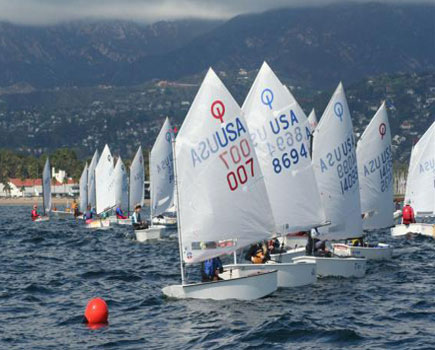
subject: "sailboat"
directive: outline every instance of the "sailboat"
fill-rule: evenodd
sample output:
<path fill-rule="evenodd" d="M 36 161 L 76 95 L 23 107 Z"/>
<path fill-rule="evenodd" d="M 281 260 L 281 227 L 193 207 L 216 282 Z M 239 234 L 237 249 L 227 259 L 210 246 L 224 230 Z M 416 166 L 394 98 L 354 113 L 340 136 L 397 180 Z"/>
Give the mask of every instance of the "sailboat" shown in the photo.
<path fill-rule="evenodd" d="M 79 185 L 79 197 L 80 195 L 79 208 L 80 212 L 84 213 L 87 209 L 88 201 L 88 164 L 86 163 L 81 175 Z"/>
<path fill-rule="evenodd" d="M 405 203 L 410 203 L 414 210 L 417 217 L 421 220 L 422 217 L 433 217 L 435 214 L 435 121 L 433 123 L 414 147 L 411 153 L 411 158 L 408 171 L 405 199 Z M 411 234 L 419 234 L 431 237 L 435 237 L 435 224 L 420 222 L 407 225 L 397 225 L 391 229 L 391 234 L 396 237 Z"/>
<path fill-rule="evenodd" d="M 102 217 L 115 206 L 114 185 L 114 175 L 113 158 L 108 146 L 106 144 L 95 168 L 95 182 L 96 204 L 96 214 L 101 217 L 89 220 L 85 223 L 87 228 L 106 228 L 110 227 L 110 220 Z"/>
<path fill-rule="evenodd" d="M 340 83 L 333 95 L 314 133 L 312 160 L 316 178 L 320 192 L 322 204 L 327 218 L 331 221 L 331 225 L 326 228 L 320 229 L 320 239 L 325 240 L 338 241 L 353 237 L 359 237 L 363 236 L 357 162 L 355 148 L 355 141 L 350 113 L 342 84 Z M 294 261 L 317 261 L 317 272 L 319 276 L 361 277 L 365 275 L 366 267 L 366 259 L 351 257 L 330 257 L 309 256 L 294 258 Z"/>
<path fill-rule="evenodd" d="M 116 163 L 114 171 L 114 187 L 115 205 L 120 207 L 122 209 L 129 211 L 128 192 L 129 191 L 128 184 L 128 178 L 126 168 L 120 156 Z M 122 219 L 118 219 L 116 215 L 113 215 L 109 217 L 110 222 L 113 223 L 123 225 L 131 225 L 131 218 Z"/>
<path fill-rule="evenodd" d="M 393 179 L 392 158 L 391 135 L 387 112 L 384 102 L 374 116 L 365 130 L 358 142 L 356 151 L 358 168 L 358 175 L 360 187 L 361 208 L 363 217 L 363 227 L 364 231 L 385 229 L 394 226 L 393 211 L 394 211 L 393 194 Z M 393 248 L 386 244 L 381 243 L 361 246 L 352 246 L 352 244 L 334 244 L 334 253 L 338 255 L 364 257 L 370 260 L 380 260 L 391 259 Z"/>
<path fill-rule="evenodd" d="M 175 188 L 174 183 L 173 158 L 172 147 L 173 130 L 168 118 L 166 118 L 153 147 L 150 154 L 150 160 L 149 164 L 150 174 L 150 221 L 152 225 L 175 226 L 177 222 L 175 214 L 170 216 L 168 212 L 174 207 L 174 192 Z"/>
<path fill-rule="evenodd" d="M 96 208 L 96 194 L 95 173 L 95 169 L 97 165 L 99 159 L 99 155 L 98 150 L 96 150 L 93 156 L 89 166 L 88 169 L 88 202 L 87 204 L 91 206 L 92 210 Z"/>
<path fill-rule="evenodd" d="M 49 158 L 47 157 L 44 167 L 42 177 L 42 182 L 43 204 L 43 215 L 37 218 L 34 222 L 48 221 L 49 220 L 49 216 L 48 216 L 51 210 L 51 172 L 50 167 Z"/>
<path fill-rule="evenodd" d="M 274 220 L 276 236 L 284 236 L 290 233 L 305 231 L 324 225 L 326 221 L 309 153 L 309 145 L 311 133 L 307 118 L 299 105 L 288 89 L 285 88 L 268 65 L 264 62 L 242 107 L 255 148 L 261 170 L 263 174 Z M 239 268 L 250 269 L 261 268 L 278 270 L 278 287 L 291 287 L 314 283 L 316 279 L 316 262 L 302 263 L 295 263 L 290 260 L 296 256 L 305 255 L 305 244 L 302 248 L 290 250 L 282 253 L 272 254 L 271 260 L 286 263 L 272 264 L 237 264 Z"/>
<path fill-rule="evenodd" d="M 141 146 L 140 145 L 136 154 L 130 167 L 130 176 L 129 199 L 129 206 L 132 210 L 137 205 L 143 206 L 144 198 L 144 186 L 145 176 L 143 154 Z M 134 230 L 136 238 L 139 242 L 144 242 L 148 240 L 152 240 L 160 238 L 161 232 L 164 228 L 162 225 L 158 227 L 153 227 L 146 229 L 136 229 Z"/>
<path fill-rule="evenodd" d="M 174 143 L 174 156 L 178 231 L 182 284 L 167 286 L 162 291 L 168 297 L 181 298 L 214 299 L 218 300 L 229 299 L 249 300 L 261 298 L 274 292 L 277 288 L 277 271 L 246 271 L 236 268 L 230 269 L 219 275 L 223 280 L 199 283 L 186 283 L 183 262 L 190 264 L 198 263 L 225 254 L 230 254 L 252 243 L 271 237 L 274 229 L 273 220 L 265 186 L 245 120 L 239 106 L 211 68 L 207 74 L 194 100 Z"/>
<path fill-rule="evenodd" d="M 310 113 L 308 117 L 308 122 L 310 126 L 312 134 L 314 132 L 315 128 L 316 128 L 318 123 L 316 115 L 314 108 L 313 108 Z"/>

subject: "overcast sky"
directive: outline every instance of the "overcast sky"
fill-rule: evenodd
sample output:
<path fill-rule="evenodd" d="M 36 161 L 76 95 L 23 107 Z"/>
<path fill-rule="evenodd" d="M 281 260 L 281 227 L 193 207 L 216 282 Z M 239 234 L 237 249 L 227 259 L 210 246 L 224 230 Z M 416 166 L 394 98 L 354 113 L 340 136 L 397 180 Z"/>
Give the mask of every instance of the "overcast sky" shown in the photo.
<path fill-rule="evenodd" d="M 217 19 L 227 19 L 239 14 L 264 11 L 270 9 L 279 7 L 314 6 L 336 2 L 336 0 L 0 0 L 0 21 L 7 21 L 15 23 L 43 25 L 81 19 L 111 19 L 130 20 L 144 22 L 154 22 L 160 20 L 170 20 L 188 18 Z M 379 0 L 388 3 L 412 3 L 421 2 L 435 4 L 435 0 Z M 344 2 L 366 2 L 366 0 L 347 0 Z"/>

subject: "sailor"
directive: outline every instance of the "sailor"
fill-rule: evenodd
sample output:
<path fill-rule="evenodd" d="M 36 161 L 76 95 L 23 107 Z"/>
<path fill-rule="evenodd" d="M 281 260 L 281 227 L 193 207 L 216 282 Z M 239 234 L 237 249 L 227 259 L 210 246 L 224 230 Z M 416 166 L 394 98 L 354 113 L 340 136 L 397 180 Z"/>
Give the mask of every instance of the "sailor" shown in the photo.
<path fill-rule="evenodd" d="M 74 199 L 71 208 L 72 206 L 73 214 L 74 212 L 74 217 L 78 217 L 79 216 L 82 214 L 79 210 L 78 204 L 77 203 L 75 199 Z"/>
<path fill-rule="evenodd" d="M 402 213 L 402 224 L 409 225 L 410 223 L 414 223 L 416 222 L 415 218 L 414 211 L 410 204 L 410 203 L 409 199 L 406 204 L 403 208 Z"/>
<path fill-rule="evenodd" d="M 136 229 L 146 229 L 148 228 L 148 224 L 147 223 L 142 221 L 141 218 L 140 212 L 141 210 L 141 204 L 140 206 L 139 204 L 135 206 L 134 212 L 131 218 L 132 218 L 132 224 L 135 230 Z"/>
<path fill-rule="evenodd" d="M 280 243 L 278 239 L 276 238 L 273 239 L 268 241 L 268 250 L 270 254 L 277 254 L 282 253 L 282 249 L 280 247 Z"/>
<path fill-rule="evenodd" d="M 312 231 L 308 234 L 308 241 L 306 247 L 306 255 L 325 256 L 330 256 L 332 255 L 330 251 L 327 246 L 327 241 L 325 240 L 319 240 L 320 234 L 317 229 L 318 228 L 314 228 L 310 230 Z"/>
<path fill-rule="evenodd" d="M 89 205 L 88 204 L 87 209 L 83 215 L 83 218 L 85 221 L 92 220 L 93 216 L 93 212 L 91 208 L 91 205 Z"/>
<path fill-rule="evenodd" d="M 116 212 L 115 210 L 117 219 L 127 219 L 127 216 L 125 216 L 121 208 L 121 204 L 119 202 L 117 205 Z"/>
<path fill-rule="evenodd" d="M 202 281 L 204 282 L 215 281 L 220 280 L 219 273 L 223 273 L 223 266 L 221 261 L 219 257 L 217 257 L 204 261 L 202 268 Z"/>
<path fill-rule="evenodd" d="M 33 205 L 33 210 L 31 211 L 31 215 L 32 221 L 35 221 L 36 219 L 40 217 L 40 216 L 37 211 L 37 205 L 35 205 L 37 204 Z"/>
<path fill-rule="evenodd" d="M 257 244 L 252 245 L 248 251 L 245 255 L 245 259 L 252 262 L 254 264 L 262 264 L 270 260 L 270 256 L 266 246 L 261 243 L 257 243 Z"/>

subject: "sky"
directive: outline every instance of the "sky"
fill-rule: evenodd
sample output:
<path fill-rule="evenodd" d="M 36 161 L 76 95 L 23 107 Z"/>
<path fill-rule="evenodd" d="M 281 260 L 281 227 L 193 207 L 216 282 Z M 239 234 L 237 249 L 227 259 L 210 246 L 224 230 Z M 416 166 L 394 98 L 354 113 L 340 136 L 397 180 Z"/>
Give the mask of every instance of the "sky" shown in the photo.
<path fill-rule="evenodd" d="M 6 21 L 18 24 L 39 25 L 47 25 L 70 21 L 86 19 L 101 19 L 105 20 L 116 19 L 150 23 L 162 20 L 173 20 L 189 18 L 210 19 L 228 19 L 240 14 L 265 11 L 270 9 L 284 7 L 317 6 L 337 2 L 337 0 L 0 0 L 0 21 Z M 435 4 L 435 0 L 377 0 L 386 3 L 428 3 Z M 344 2 L 368 2 L 374 0 L 347 0 Z"/>

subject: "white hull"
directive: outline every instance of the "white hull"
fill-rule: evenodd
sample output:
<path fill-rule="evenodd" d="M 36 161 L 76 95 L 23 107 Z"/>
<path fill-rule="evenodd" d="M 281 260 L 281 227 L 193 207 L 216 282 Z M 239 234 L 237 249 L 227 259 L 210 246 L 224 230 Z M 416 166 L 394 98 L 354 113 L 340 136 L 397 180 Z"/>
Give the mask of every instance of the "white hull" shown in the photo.
<path fill-rule="evenodd" d="M 110 228 L 110 220 L 106 219 L 96 219 L 89 222 L 88 222 L 85 224 L 86 228 L 91 229 L 105 229 Z"/>
<path fill-rule="evenodd" d="M 137 230 L 134 231 L 136 236 L 137 241 L 142 242 L 144 242 L 150 240 L 157 240 L 161 238 L 162 234 L 162 232 L 165 228 L 166 227 L 159 225 L 155 225 L 157 226 L 152 226 L 147 229 Z"/>
<path fill-rule="evenodd" d="M 111 224 L 128 225 L 132 225 L 132 222 L 131 218 L 123 219 L 119 219 L 115 216 L 111 216 L 108 218 Z"/>
<path fill-rule="evenodd" d="M 373 247 L 368 247 L 352 246 L 344 244 L 333 244 L 334 254 L 345 257 L 352 256 L 360 258 L 365 258 L 368 260 L 390 260 L 392 257 L 393 247 L 387 244 L 380 243 Z"/>
<path fill-rule="evenodd" d="M 293 262 L 293 258 L 301 256 L 305 256 L 306 251 L 305 247 L 301 247 L 299 248 L 295 248 L 279 254 L 271 254 L 271 260 L 278 263 L 291 263 Z"/>
<path fill-rule="evenodd" d="M 402 224 L 394 226 L 396 227 L 391 228 L 391 234 L 393 237 L 397 237 L 404 236 L 410 234 L 419 234 L 421 235 L 435 238 L 435 224 L 425 223 L 411 223 L 413 224 L 406 225 Z"/>
<path fill-rule="evenodd" d="M 187 298 L 200 299 L 227 300 L 227 299 L 248 300 L 253 300 L 261 298 L 271 294 L 277 289 L 277 271 L 243 271 L 235 269 L 230 272 L 225 272 L 219 276 L 224 280 L 202 283 L 182 285 L 176 285 L 168 286 L 162 289 L 165 296 L 172 298 L 183 299 Z"/>
<path fill-rule="evenodd" d="M 172 226 L 176 226 L 177 224 L 177 218 L 175 217 L 171 217 L 165 216 L 162 218 L 154 217 L 152 220 L 152 224 L 155 225 Z"/>
<path fill-rule="evenodd" d="M 277 263 L 255 264 L 244 264 L 228 265 L 224 266 L 224 270 L 235 269 L 239 269 L 245 271 L 257 270 L 266 271 L 270 271 L 277 270 L 278 274 L 278 287 L 283 288 L 303 286 L 315 283 L 317 280 L 316 266 L 315 262 L 303 262 L 299 263 Z"/>
<path fill-rule="evenodd" d="M 74 213 L 69 211 L 54 211 L 54 209 L 51 213 L 55 216 L 61 218 L 70 218 L 74 217 Z"/>
<path fill-rule="evenodd" d="M 285 247 L 293 249 L 296 248 L 305 247 L 307 244 L 308 240 L 307 235 L 302 235 L 304 236 L 298 235 L 288 235 L 282 238 Z"/>
<path fill-rule="evenodd" d="M 352 277 L 361 277 L 365 276 L 366 270 L 366 259 L 362 258 L 358 258 L 350 257 L 346 258 L 334 257 L 326 257 L 307 256 L 303 257 L 297 257 L 293 260 L 296 262 L 311 262 L 315 261 L 317 264 L 317 273 L 319 277 L 343 277 L 347 278 Z"/>
<path fill-rule="evenodd" d="M 49 221 L 49 216 L 42 216 L 38 217 L 38 218 L 33 221 L 35 222 L 40 222 Z"/>

